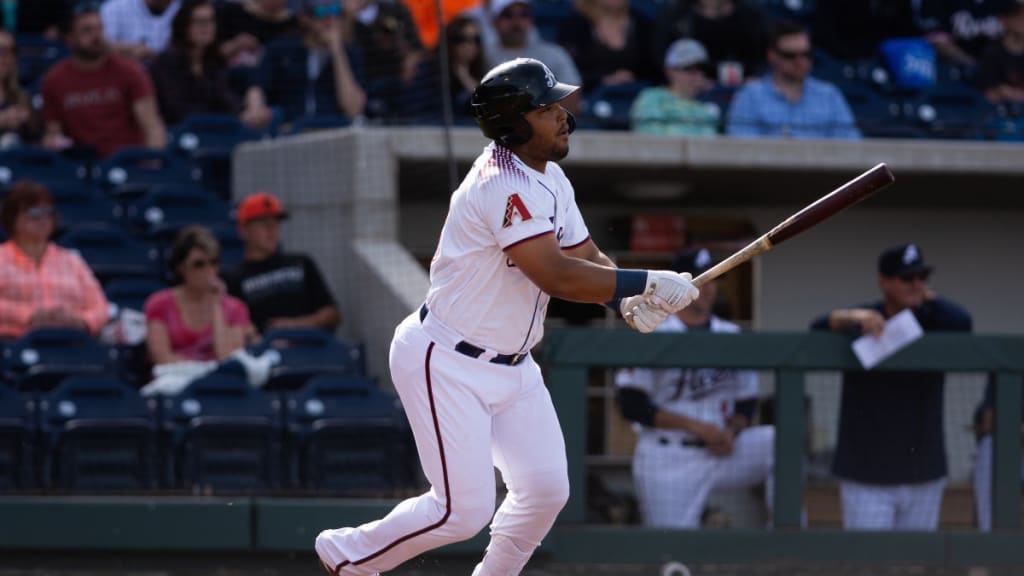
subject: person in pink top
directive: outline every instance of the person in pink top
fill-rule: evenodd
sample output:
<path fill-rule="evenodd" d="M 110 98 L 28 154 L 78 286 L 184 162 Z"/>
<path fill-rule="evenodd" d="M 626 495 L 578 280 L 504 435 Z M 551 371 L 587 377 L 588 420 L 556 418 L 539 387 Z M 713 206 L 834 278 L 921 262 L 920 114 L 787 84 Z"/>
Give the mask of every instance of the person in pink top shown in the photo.
<path fill-rule="evenodd" d="M 167 262 L 179 281 L 175 286 L 154 293 L 145 301 L 144 310 L 147 323 L 147 345 L 151 360 L 156 365 L 178 362 L 222 360 L 254 339 L 256 334 L 251 322 L 247 307 L 243 302 L 227 294 L 224 284 L 218 276 L 219 260 L 219 245 L 215 237 L 206 229 L 200 226 L 188 226 L 179 232 L 170 250 Z"/>
<path fill-rule="evenodd" d="M 52 196 L 45 186 L 31 181 L 18 181 L 10 186 L 0 209 L 0 222 L 10 239 L 0 245 L 0 338 L 18 338 L 33 328 L 48 327 L 79 328 L 95 335 L 109 318 L 108 305 L 98 281 L 80 256 L 49 241 L 56 227 L 56 218 Z"/>

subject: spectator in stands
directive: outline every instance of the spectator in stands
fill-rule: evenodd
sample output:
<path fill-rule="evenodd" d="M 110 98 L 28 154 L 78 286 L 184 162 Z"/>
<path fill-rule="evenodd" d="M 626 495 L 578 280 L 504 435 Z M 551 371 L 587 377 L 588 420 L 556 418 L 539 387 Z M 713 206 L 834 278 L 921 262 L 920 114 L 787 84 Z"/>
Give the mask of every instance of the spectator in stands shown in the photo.
<path fill-rule="evenodd" d="M 921 37 L 921 32 L 916 21 L 915 0 L 831 0 L 815 4 L 813 15 L 813 42 L 833 57 L 844 60 L 868 59 L 877 57 L 877 49 L 882 41 L 897 38 Z"/>
<path fill-rule="evenodd" d="M 580 74 L 570 54 L 559 45 L 543 40 L 536 33 L 533 23 L 530 1 L 526 0 L 490 0 L 490 14 L 498 40 L 497 44 L 485 46 L 488 69 L 506 61 L 521 57 L 537 59 L 545 63 L 559 81 L 573 85 L 581 85 L 582 81 Z M 562 106 L 574 113 L 578 112 L 580 99 L 577 92 L 561 101 Z"/>
<path fill-rule="evenodd" d="M 148 62 L 158 53 L 164 50 L 169 42 L 171 30 L 171 22 L 180 5 L 181 0 L 106 0 L 100 9 L 100 14 L 107 37 L 116 52 L 142 62 Z"/>
<path fill-rule="evenodd" d="M 631 8 L 628 0 L 574 0 L 575 10 L 559 30 L 558 43 L 566 49 L 572 57 L 582 76 L 584 93 L 589 92 L 600 86 L 612 86 L 637 82 L 652 83 L 658 75 L 656 60 L 650 58 L 651 24 L 644 15 Z"/>
<path fill-rule="evenodd" d="M 473 92 L 485 73 L 485 56 L 480 26 L 474 18 L 464 15 L 454 17 L 445 29 L 448 54 L 449 87 L 453 112 L 456 117 L 471 118 L 470 100 Z M 444 57 L 440 54 L 435 54 L 435 60 Z"/>
<path fill-rule="evenodd" d="M 243 347 L 256 336 L 247 309 L 243 302 L 227 294 L 225 285 L 218 275 L 219 261 L 219 245 L 215 237 L 203 226 L 187 226 L 179 232 L 170 249 L 167 263 L 177 279 L 176 285 L 154 293 L 145 302 L 144 309 L 147 325 L 147 346 L 152 362 L 156 365 L 193 360 L 197 361 L 224 360 L 233 352 Z"/>
<path fill-rule="evenodd" d="M 345 38 L 352 38 L 363 54 L 363 64 L 367 84 L 396 79 L 404 86 L 411 84 L 419 71 L 419 65 L 426 55 L 415 24 L 410 13 L 403 3 L 372 0 L 346 0 L 343 4 L 343 21 L 350 32 L 346 31 Z M 309 0 L 315 5 L 331 5 L 334 0 Z"/>
<path fill-rule="evenodd" d="M 315 262 L 305 254 L 287 253 L 280 251 L 280 222 L 288 216 L 280 201 L 266 191 L 247 196 L 238 207 L 238 231 L 245 244 L 244 260 L 240 267 L 226 275 L 228 292 L 246 303 L 256 327 L 263 334 L 269 329 L 298 327 L 322 329 L 333 332 L 341 320 L 338 306 Z"/>
<path fill-rule="evenodd" d="M 783 20 L 777 23 L 770 37 L 767 58 L 771 72 L 763 77 L 748 83 L 737 92 L 731 104 L 727 121 L 727 133 L 732 136 L 749 137 L 833 138 L 856 139 L 860 137 L 853 115 L 843 95 L 834 85 L 811 77 L 811 43 L 808 33 L 801 25 Z"/>
<path fill-rule="evenodd" d="M 0 13 L 3 28 L 12 34 L 42 36 L 52 40 L 57 40 L 60 36 L 60 26 L 69 18 L 71 10 L 71 3 L 67 0 L 8 0 L 3 3 L 3 9 Z"/>
<path fill-rule="evenodd" d="M 926 37 L 941 58 L 958 65 L 970 67 L 974 67 L 989 43 L 998 39 L 1002 29 L 997 15 L 1006 0 L 920 0 L 919 17 L 919 24 Z"/>
<path fill-rule="evenodd" d="M 12 147 L 31 140 L 37 136 L 36 125 L 29 94 L 19 83 L 15 39 L 8 31 L 0 30 L 0 149 Z"/>
<path fill-rule="evenodd" d="M 53 197 L 45 186 L 31 181 L 18 181 L 9 186 L 0 209 L 0 221 L 9 240 L 0 245 L 0 338 L 18 338 L 31 329 L 42 327 L 61 327 L 82 329 L 96 335 L 108 319 L 109 310 L 101 287 L 88 266 L 77 253 L 60 247 L 49 240 L 57 227 Z"/>
<path fill-rule="evenodd" d="M 404 0 L 403 2 L 408 9 L 417 29 L 419 37 L 425 49 L 432 50 L 437 48 L 441 31 L 441 25 L 438 20 L 437 13 L 437 0 Z M 441 3 L 442 21 L 446 23 L 445 28 L 451 25 L 452 21 L 459 16 L 472 16 L 472 12 L 480 9 L 480 0 L 447 0 Z"/>
<path fill-rule="evenodd" d="M 838 436 L 832 472 L 841 479 L 840 488 L 844 528 L 860 530 L 933 530 L 937 528 L 947 469 L 943 428 L 944 374 L 933 372 L 896 372 L 875 369 L 846 372 L 843 377 Z M 913 243 L 886 249 L 878 260 L 879 284 L 883 298 L 878 302 L 833 310 L 812 322 L 812 329 L 879 337 L 889 319 L 908 309 L 924 331 L 971 331 L 972 323 L 969 313 L 956 303 L 938 296 L 926 283 L 933 268 L 925 264 L 922 253 Z"/>
<path fill-rule="evenodd" d="M 216 31 L 215 11 L 211 0 L 185 0 L 172 22 L 172 36 L 169 48 L 160 54 L 150 67 L 161 114 L 165 123 L 169 125 L 177 125 L 190 115 L 200 113 L 224 113 L 233 114 L 239 112 L 240 104 L 228 85 L 227 72 L 215 43 Z M 241 119 L 252 127 L 263 127 L 270 119 L 269 111 L 264 110 L 261 116 L 242 114 Z"/>
<path fill-rule="evenodd" d="M 747 79 L 759 75 L 764 65 L 767 20 L 756 3 L 733 0 L 682 0 L 667 3 L 665 11 L 657 21 L 655 39 L 651 46 L 657 51 L 652 57 L 658 59 L 670 43 L 678 38 L 692 38 L 702 43 L 709 53 L 710 66 L 721 84 L 735 86 Z"/>
<path fill-rule="evenodd" d="M 222 56 L 229 66 L 257 66 L 265 46 L 279 38 L 299 33 L 299 24 L 296 15 L 290 8 L 287 0 L 245 0 L 241 2 L 220 2 L 217 7 L 218 38 Z"/>
<path fill-rule="evenodd" d="M 669 84 L 665 86 L 645 88 L 633 102 L 631 109 L 632 130 L 641 133 L 680 136 L 711 136 L 717 133 L 720 114 L 718 110 L 696 100 L 697 95 L 709 88 L 712 82 L 706 76 L 707 52 L 698 41 L 690 39 L 675 40 L 666 53 L 664 59 L 664 72 Z"/>
<path fill-rule="evenodd" d="M 987 99 L 994 103 L 1024 103 L 1024 0 L 1007 0 L 1007 4 L 999 16 L 1002 26 L 1003 32 L 999 40 L 990 45 L 982 58 L 977 75 L 978 84 Z"/>
<path fill-rule="evenodd" d="M 105 157 L 124 147 L 146 147 L 161 149 L 166 147 L 166 131 L 158 111 L 151 80 L 138 63 L 111 52 L 105 39 L 102 21 L 95 5 L 85 4 L 75 8 L 66 39 L 72 54 L 53 66 L 42 80 L 43 114 L 45 123 L 44 146 L 53 149 L 63 149 L 72 144 L 94 148 L 100 156 Z"/>
<path fill-rule="evenodd" d="M 302 24 L 304 32 L 301 38 L 284 38 L 270 46 L 261 63 L 257 82 L 246 92 L 246 113 L 257 114 L 271 105 L 281 107 L 285 120 L 293 120 L 301 116 L 340 115 L 355 119 L 363 115 L 366 102 L 366 93 L 357 79 L 361 64 L 358 53 L 345 44 L 341 18 L 342 8 L 339 2 L 315 3 L 307 4 Z"/>

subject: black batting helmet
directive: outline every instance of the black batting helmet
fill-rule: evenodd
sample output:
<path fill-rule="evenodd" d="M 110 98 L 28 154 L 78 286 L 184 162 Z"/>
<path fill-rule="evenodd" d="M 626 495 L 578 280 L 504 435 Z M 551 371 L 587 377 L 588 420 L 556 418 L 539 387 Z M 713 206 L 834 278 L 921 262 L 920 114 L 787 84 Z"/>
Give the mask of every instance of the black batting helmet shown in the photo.
<path fill-rule="evenodd" d="M 548 67 L 538 60 L 527 58 L 519 58 L 503 63 L 495 67 L 486 74 L 474 91 L 471 101 L 473 114 L 484 135 L 507 147 L 525 144 L 532 135 L 532 128 L 522 116 L 528 112 L 558 102 L 576 91 L 580 87 L 558 82 Z M 575 130 L 575 118 L 569 113 L 569 132 Z"/>

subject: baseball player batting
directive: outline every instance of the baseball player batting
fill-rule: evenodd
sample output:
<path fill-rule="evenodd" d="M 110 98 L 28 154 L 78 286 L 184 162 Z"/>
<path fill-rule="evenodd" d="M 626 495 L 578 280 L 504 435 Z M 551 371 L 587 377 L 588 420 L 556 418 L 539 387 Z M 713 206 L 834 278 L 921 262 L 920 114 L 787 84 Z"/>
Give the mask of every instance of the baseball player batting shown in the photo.
<path fill-rule="evenodd" d="M 629 326 L 646 333 L 699 296 L 688 275 L 669 271 L 619 270 L 594 244 L 574 199 L 574 189 L 556 162 L 567 156 L 575 119 L 558 103 L 579 88 L 558 82 L 546 65 L 534 59 L 515 59 L 488 71 L 471 99 L 474 115 L 484 134 L 494 141 L 485 147 L 450 200 L 450 207 L 430 269 L 430 287 L 424 304 L 396 328 L 389 356 L 391 376 L 414 432 L 421 465 L 432 487 L 424 494 L 401 502 L 383 519 L 359 526 L 323 531 L 314 545 L 323 566 L 333 575 L 374 575 L 429 550 L 472 537 L 489 523 L 491 538 L 483 559 L 474 569 L 473 576 L 507 576 L 519 574 L 567 501 L 569 488 L 565 447 L 554 407 L 530 350 L 541 340 L 548 302 L 552 296 L 578 302 L 605 303 L 620 312 L 630 311 Z M 500 471 L 508 494 L 495 513 L 495 465 Z"/>

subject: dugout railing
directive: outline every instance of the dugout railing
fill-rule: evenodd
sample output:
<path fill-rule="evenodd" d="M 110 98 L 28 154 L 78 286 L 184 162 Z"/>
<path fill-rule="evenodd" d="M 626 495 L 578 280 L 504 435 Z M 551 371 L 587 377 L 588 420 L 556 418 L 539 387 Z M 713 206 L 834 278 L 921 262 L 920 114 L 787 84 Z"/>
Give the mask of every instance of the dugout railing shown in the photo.
<path fill-rule="evenodd" d="M 1024 534 L 1020 523 L 1021 387 L 1024 376 L 1024 337 L 929 334 L 883 363 L 882 368 L 896 370 L 930 370 L 986 373 L 995 380 L 996 396 L 993 531 L 943 530 L 936 532 L 855 532 L 800 528 L 805 430 L 804 374 L 811 371 L 858 369 L 847 337 L 825 333 L 666 334 L 640 335 L 627 330 L 562 329 L 550 331 L 538 352 L 567 440 L 572 497 L 539 553 L 557 561 L 577 563 L 741 562 L 798 561 L 1024 565 Z M 589 371 L 623 366 L 704 367 L 769 370 L 776 372 L 776 459 L 775 528 L 767 529 L 654 530 L 632 525 L 602 525 L 585 523 L 586 482 L 587 384 Z M 396 503 L 392 500 L 193 496 L 47 496 L 3 496 L 0 503 L 0 554 L 29 551 L 124 551 L 208 553 L 212 551 L 310 554 L 316 533 L 325 528 L 357 524 L 381 517 Z M 438 551 L 451 554 L 478 553 L 486 543 L 486 530 L 472 540 Z"/>

